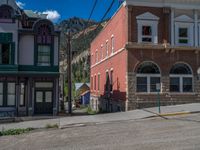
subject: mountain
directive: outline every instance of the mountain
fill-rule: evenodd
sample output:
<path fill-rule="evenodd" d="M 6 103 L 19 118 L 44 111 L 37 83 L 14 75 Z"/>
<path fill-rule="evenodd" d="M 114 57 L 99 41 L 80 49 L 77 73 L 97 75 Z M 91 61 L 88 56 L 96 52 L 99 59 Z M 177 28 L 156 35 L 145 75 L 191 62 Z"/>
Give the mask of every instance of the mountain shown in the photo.
<path fill-rule="evenodd" d="M 62 21 L 60 24 L 56 25 L 57 27 L 61 32 L 61 37 L 60 66 L 60 71 L 62 72 L 66 71 L 67 67 L 66 52 L 66 37 L 65 33 L 69 28 L 72 33 L 71 41 L 72 53 L 72 75 L 73 81 L 74 83 L 79 82 L 89 82 L 90 78 L 90 57 L 89 52 L 90 44 L 94 38 L 95 38 L 105 25 L 106 24 L 108 20 L 101 22 L 101 23 L 93 21 L 87 22 L 89 21 L 79 18 L 75 17 L 67 20 Z"/>

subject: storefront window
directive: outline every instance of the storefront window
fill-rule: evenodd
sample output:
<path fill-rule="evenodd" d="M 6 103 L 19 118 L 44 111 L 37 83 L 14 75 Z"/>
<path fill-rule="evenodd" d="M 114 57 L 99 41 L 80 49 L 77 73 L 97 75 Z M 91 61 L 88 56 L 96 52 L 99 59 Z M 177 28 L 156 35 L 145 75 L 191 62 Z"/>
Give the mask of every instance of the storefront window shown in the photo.
<path fill-rule="evenodd" d="M 16 93 L 15 87 L 15 83 L 8 83 L 7 86 L 7 106 L 14 106 L 15 104 L 15 91 Z"/>

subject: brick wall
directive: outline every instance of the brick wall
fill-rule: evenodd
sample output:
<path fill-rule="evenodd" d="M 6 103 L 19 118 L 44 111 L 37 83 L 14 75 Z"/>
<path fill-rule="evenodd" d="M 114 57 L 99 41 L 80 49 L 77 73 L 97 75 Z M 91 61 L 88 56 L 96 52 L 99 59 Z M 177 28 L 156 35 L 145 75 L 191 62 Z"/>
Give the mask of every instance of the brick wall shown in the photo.
<path fill-rule="evenodd" d="M 126 80 L 125 75 L 126 77 L 127 63 L 127 53 L 124 47 L 127 40 L 127 10 L 125 6 L 122 6 L 118 11 L 107 24 L 104 28 L 91 44 L 90 52 L 91 54 L 91 78 L 93 75 L 93 82 L 90 83 L 95 83 L 94 81 L 94 77 L 96 74 L 96 90 L 94 90 L 94 84 L 92 85 L 93 89 L 91 89 L 91 98 L 92 100 L 96 100 L 99 106 L 101 105 L 105 105 L 104 99 L 105 95 L 106 73 L 106 71 L 108 71 L 110 75 L 111 70 L 113 70 L 113 92 L 111 98 L 111 104 L 115 105 L 114 108 L 115 110 L 118 102 L 121 106 L 121 101 L 125 101 L 126 99 Z M 101 45 L 103 45 L 103 59 L 98 57 L 98 63 L 95 62 L 95 55 L 96 51 L 98 52 L 98 56 L 101 56 Z M 114 38 L 114 51 L 112 54 L 111 41 L 112 35 Z M 105 45 L 107 40 L 108 44 L 108 57 L 106 57 L 106 52 Z M 100 90 L 98 90 L 98 74 L 100 74 Z M 98 101 L 96 97 L 99 97 L 99 101 Z"/>
<path fill-rule="evenodd" d="M 158 41 L 159 43 L 163 43 L 163 40 L 166 40 L 169 44 L 170 38 L 170 10 L 167 8 L 156 8 L 150 7 L 132 6 L 128 6 L 128 19 L 129 17 L 128 26 L 129 31 L 128 40 L 130 42 L 137 42 L 138 40 L 137 33 L 138 35 L 137 26 L 137 20 L 136 18 L 137 16 L 147 12 L 149 12 L 159 17 L 158 32 Z"/>
<path fill-rule="evenodd" d="M 141 50 L 137 49 L 137 50 L 130 49 L 129 51 L 128 49 L 128 65 L 129 63 L 128 72 L 128 109 L 130 110 L 138 108 L 153 107 L 157 106 L 157 102 L 158 96 L 157 94 L 141 94 L 136 92 L 136 72 L 138 65 L 144 61 L 152 61 L 154 62 L 160 67 L 161 73 L 162 92 L 160 95 L 161 105 L 173 105 L 178 104 L 193 103 L 200 102 L 200 80 L 197 79 L 197 72 L 196 74 L 199 64 L 200 66 L 199 59 L 199 55 L 192 50 L 188 51 L 183 51 L 167 52 L 163 50 Z M 172 69 L 173 64 L 177 63 L 178 62 L 183 62 L 187 64 L 192 68 L 194 76 L 193 78 L 194 88 L 194 92 L 185 94 L 181 93 L 177 94 L 169 92 L 169 84 L 170 86 L 169 80 L 170 82 L 169 74 L 171 67 Z"/>

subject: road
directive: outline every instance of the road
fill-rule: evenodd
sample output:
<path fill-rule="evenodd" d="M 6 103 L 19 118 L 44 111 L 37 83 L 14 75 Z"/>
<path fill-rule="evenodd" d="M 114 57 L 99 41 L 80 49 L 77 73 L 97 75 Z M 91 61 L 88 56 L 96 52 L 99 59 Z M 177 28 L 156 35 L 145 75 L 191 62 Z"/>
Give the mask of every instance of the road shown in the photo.
<path fill-rule="evenodd" d="M 154 118 L 144 119 L 136 121 L 131 120 L 127 121 L 123 121 L 113 122 L 101 124 L 92 124 L 87 126 L 53 130 L 47 130 L 37 131 L 30 133 L 17 136 L 0 137 L 0 149 L 3 150 L 66 150 L 200 150 L 200 114 L 194 114 L 192 115 L 174 117 L 166 119 L 162 118 Z"/>

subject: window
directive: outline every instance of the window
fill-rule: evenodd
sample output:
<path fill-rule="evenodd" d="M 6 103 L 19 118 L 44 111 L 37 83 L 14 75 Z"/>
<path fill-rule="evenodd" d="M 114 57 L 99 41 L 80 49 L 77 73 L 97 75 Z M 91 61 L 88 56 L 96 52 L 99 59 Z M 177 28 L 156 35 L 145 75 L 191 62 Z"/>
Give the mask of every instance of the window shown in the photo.
<path fill-rule="evenodd" d="M 193 79 L 192 72 L 189 66 L 185 64 L 181 63 L 177 64 L 175 64 L 170 71 L 170 92 L 179 92 L 183 93 L 188 92 L 193 92 Z"/>
<path fill-rule="evenodd" d="M 114 52 L 115 40 L 113 35 L 111 38 L 112 51 L 113 54 Z"/>
<path fill-rule="evenodd" d="M 98 53 L 97 49 L 95 55 L 96 59 L 96 63 L 98 63 Z"/>
<path fill-rule="evenodd" d="M 3 65 L 10 64 L 11 64 L 11 44 L 0 44 L 0 64 L 5 64 Z"/>
<path fill-rule="evenodd" d="M 36 62 L 38 66 L 50 66 L 53 62 L 51 61 L 53 57 L 52 50 L 53 50 L 52 46 L 53 48 L 53 41 L 52 30 L 53 30 L 49 24 L 47 23 L 40 23 L 39 21 L 39 26 L 38 24 L 36 29 L 37 34 L 36 38 L 37 44 L 37 58 Z"/>
<path fill-rule="evenodd" d="M 150 26 L 142 26 L 142 42 L 152 42 L 153 37 L 152 36 L 152 27 Z"/>
<path fill-rule="evenodd" d="M 4 20 L 0 22 L 8 22 L 8 19 L 11 20 L 13 15 L 13 11 L 12 7 L 6 5 L 2 5 L 0 8 L 0 20 Z"/>
<path fill-rule="evenodd" d="M 51 60 L 50 54 L 50 50 L 51 52 L 50 47 L 51 46 L 45 45 L 39 45 L 38 48 L 38 63 L 37 61 L 38 66 L 50 66 L 51 61 L 50 58 Z"/>
<path fill-rule="evenodd" d="M 101 45 L 101 58 L 103 61 L 103 45 Z"/>
<path fill-rule="evenodd" d="M 106 80 L 105 91 L 108 92 L 109 91 L 110 81 L 109 77 L 109 73 L 110 72 L 106 71 Z"/>
<path fill-rule="evenodd" d="M 15 106 L 16 102 L 16 88 L 15 90 L 16 86 L 15 88 L 16 84 L 13 82 L 0 82 L 0 107 L 11 107 Z"/>
<path fill-rule="evenodd" d="M 15 104 L 15 91 L 16 93 L 15 88 L 15 83 L 8 83 L 7 86 L 7 106 L 14 106 Z"/>
<path fill-rule="evenodd" d="M 100 74 L 98 74 L 98 92 L 100 89 Z"/>
<path fill-rule="evenodd" d="M 94 83 L 94 90 L 96 90 L 96 74 L 94 80 L 95 80 Z"/>
<path fill-rule="evenodd" d="M 108 57 L 108 52 L 109 54 L 108 49 L 109 51 L 108 42 L 109 41 L 106 41 L 106 47 L 105 45 L 106 51 L 106 57 Z"/>
<path fill-rule="evenodd" d="M 24 83 L 20 83 L 20 106 L 25 106 L 25 84 Z"/>
<path fill-rule="evenodd" d="M 145 13 L 140 15 L 136 17 L 138 26 L 138 42 L 140 43 L 144 42 L 145 43 L 152 43 L 157 44 L 158 42 L 158 25 L 159 17 L 158 17 L 153 14 L 149 12 L 147 12 Z"/>
<path fill-rule="evenodd" d="M 178 39 L 180 44 L 188 44 L 189 39 L 188 38 L 188 28 L 179 28 L 179 39 Z"/>
<path fill-rule="evenodd" d="M 110 91 L 113 91 L 113 70 L 111 70 L 110 73 Z"/>
<path fill-rule="evenodd" d="M 137 88 L 136 86 L 137 92 L 145 92 L 149 93 L 154 92 L 160 92 L 160 88 L 158 89 L 157 90 L 157 86 L 161 86 L 160 83 L 161 83 L 160 80 L 160 71 L 158 67 L 154 63 L 150 62 L 145 62 L 143 63 L 138 67 L 137 72 Z"/>
<path fill-rule="evenodd" d="M 176 22 L 175 25 L 175 31 L 176 45 L 179 46 L 193 46 L 194 43 L 193 38 L 194 40 L 193 36 L 194 34 L 193 32 L 194 24 L 192 23 L 186 23 Z"/>

